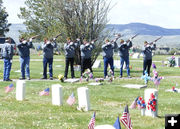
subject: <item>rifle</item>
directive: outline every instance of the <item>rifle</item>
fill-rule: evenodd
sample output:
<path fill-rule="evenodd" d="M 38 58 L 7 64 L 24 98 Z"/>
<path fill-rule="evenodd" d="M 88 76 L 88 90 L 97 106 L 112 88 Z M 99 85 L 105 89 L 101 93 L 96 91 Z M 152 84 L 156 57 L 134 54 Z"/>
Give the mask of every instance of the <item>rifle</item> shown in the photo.
<path fill-rule="evenodd" d="M 160 36 L 160 37 L 153 41 L 148 44 L 152 45 L 155 41 L 156 42 L 162 38 L 164 36 Z"/>
<path fill-rule="evenodd" d="M 140 34 L 138 33 L 136 34 L 126 41 L 127 44 L 130 40 L 131 38 L 131 40 L 138 36 Z"/>
<path fill-rule="evenodd" d="M 36 35 L 30 38 L 34 39 L 40 36 L 38 35 Z"/>
<path fill-rule="evenodd" d="M 119 32 L 119 34 L 115 34 L 116 38 L 116 39 L 111 41 L 111 43 L 115 42 L 121 37 L 123 37 L 123 34 L 122 36 Z"/>
<path fill-rule="evenodd" d="M 136 34 L 132 37 L 130 38 L 133 39 L 139 35 L 139 33 Z"/>
<path fill-rule="evenodd" d="M 55 36 L 54 38 L 51 38 L 50 41 L 55 40 L 53 39 L 56 38 L 55 39 L 62 35 L 61 33 Z"/>

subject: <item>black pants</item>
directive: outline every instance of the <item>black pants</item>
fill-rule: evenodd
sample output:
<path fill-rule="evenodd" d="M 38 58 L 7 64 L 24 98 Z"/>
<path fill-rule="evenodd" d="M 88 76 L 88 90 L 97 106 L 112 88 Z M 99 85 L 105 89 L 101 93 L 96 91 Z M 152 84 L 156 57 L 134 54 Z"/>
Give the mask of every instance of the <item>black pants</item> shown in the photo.
<path fill-rule="evenodd" d="M 65 66 L 66 64 L 65 69 L 65 73 L 64 77 L 67 78 L 69 65 L 70 63 L 71 71 L 71 77 L 74 78 L 75 77 L 74 74 L 74 66 L 73 68 L 74 62 L 74 58 L 66 58 L 66 62 Z"/>
<path fill-rule="evenodd" d="M 143 75 L 145 75 L 145 73 L 144 72 L 147 71 L 149 77 L 150 75 L 150 70 L 152 63 L 152 59 L 148 60 L 144 59 L 143 65 Z M 146 69 L 147 69 L 147 70 L 146 71 Z"/>
<path fill-rule="evenodd" d="M 81 77 L 87 68 L 88 69 L 89 69 L 91 73 L 93 73 L 91 63 L 91 58 L 86 58 L 88 59 L 82 58 L 81 59 Z"/>

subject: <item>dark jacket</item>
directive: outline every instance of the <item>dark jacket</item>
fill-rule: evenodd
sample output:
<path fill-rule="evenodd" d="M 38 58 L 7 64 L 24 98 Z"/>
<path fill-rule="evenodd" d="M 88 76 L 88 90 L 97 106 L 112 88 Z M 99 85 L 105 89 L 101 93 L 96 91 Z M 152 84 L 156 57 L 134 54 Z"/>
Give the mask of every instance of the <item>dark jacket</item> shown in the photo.
<path fill-rule="evenodd" d="M 112 43 L 108 42 L 110 43 L 104 43 L 106 44 L 102 45 L 102 51 L 103 49 L 102 53 L 103 57 L 107 57 L 108 58 L 113 57 L 114 51 L 114 50 L 117 46 L 116 42 Z"/>
<path fill-rule="evenodd" d="M 72 43 L 67 44 L 69 43 L 65 43 L 64 46 L 65 54 L 66 58 L 74 58 L 75 56 L 75 51 L 78 46 L 79 46 L 79 42 L 75 43 L 71 42 Z"/>
<path fill-rule="evenodd" d="M 14 52 L 13 46 L 9 43 L 4 43 L 2 49 L 2 57 L 5 59 L 12 59 L 13 57 L 13 50 Z"/>
<path fill-rule="evenodd" d="M 47 59 L 53 58 L 53 54 L 54 48 L 58 47 L 57 46 L 56 42 L 52 42 L 49 44 L 42 43 L 44 44 L 42 44 L 43 54 L 44 58 L 49 58 Z"/>
<path fill-rule="evenodd" d="M 143 47 L 143 50 L 142 51 L 144 60 L 151 60 L 152 58 L 152 50 L 155 50 L 156 48 L 156 44 L 153 44 L 153 46 Z"/>
<path fill-rule="evenodd" d="M 118 49 L 120 58 L 121 57 L 128 57 L 129 55 L 129 50 L 132 46 L 132 42 L 130 40 L 128 43 L 122 44 L 118 44 Z"/>
<path fill-rule="evenodd" d="M 85 59 L 91 58 L 91 55 L 92 51 L 95 47 L 95 45 L 93 44 L 89 44 L 85 45 L 83 43 L 80 47 L 81 53 L 81 57 Z"/>
<path fill-rule="evenodd" d="M 24 44 L 22 43 L 17 43 L 17 46 L 19 50 L 19 53 L 20 57 L 24 58 L 22 57 L 28 57 L 30 54 L 30 48 L 34 47 L 33 46 L 32 42 L 28 42 Z"/>

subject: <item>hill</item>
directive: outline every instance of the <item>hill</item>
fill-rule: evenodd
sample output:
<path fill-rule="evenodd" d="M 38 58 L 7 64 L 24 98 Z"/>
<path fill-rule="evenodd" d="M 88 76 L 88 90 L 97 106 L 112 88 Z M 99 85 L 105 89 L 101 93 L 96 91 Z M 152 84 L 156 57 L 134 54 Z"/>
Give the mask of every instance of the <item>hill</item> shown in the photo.
<path fill-rule="evenodd" d="M 180 29 L 168 29 L 157 26 L 150 25 L 141 23 L 131 23 L 129 24 L 108 24 L 106 28 L 112 31 L 112 35 L 114 33 L 121 33 L 125 35 L 123 38 L 127 39 L 131 37 L 133 35 L 137 33 L 141 33 L 140 34 L 137 38 L 136 37 L 133 41 L 134 44 L 139 45 L 144 44 L 142 43 L 146 40 L 150 42 L 151 41 L 162 35 L 163 37 L 162 39 L 158 41 L 158 45 L 163 45 L 171 47 L 180 47 Z M 5 35 L 12 37 L 17 43 L 20 33 L 19 35 L 19 30 L 24 31 L 26 31 L 26 29 L 25 25 L 21 24 L 12 24 L 10 27 L 10 31 Z"/>

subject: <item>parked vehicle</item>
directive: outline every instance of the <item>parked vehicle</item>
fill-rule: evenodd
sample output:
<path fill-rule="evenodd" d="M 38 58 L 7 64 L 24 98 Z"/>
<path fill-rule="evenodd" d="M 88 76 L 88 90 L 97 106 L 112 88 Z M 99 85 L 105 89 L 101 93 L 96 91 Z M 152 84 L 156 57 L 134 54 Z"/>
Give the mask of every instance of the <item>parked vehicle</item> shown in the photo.
<path fill-rule="evenodd" d="M 6 37 L 0 37 L 0 58 L 2 58 L 2 55 L 1 50 L 3 46 L 4 42 L 5 44 Z M 14 50 L 14 54 L 17 54 L 16 44 L 14 40 L 11 38 L 11 43 L 13 46 Z"/>

